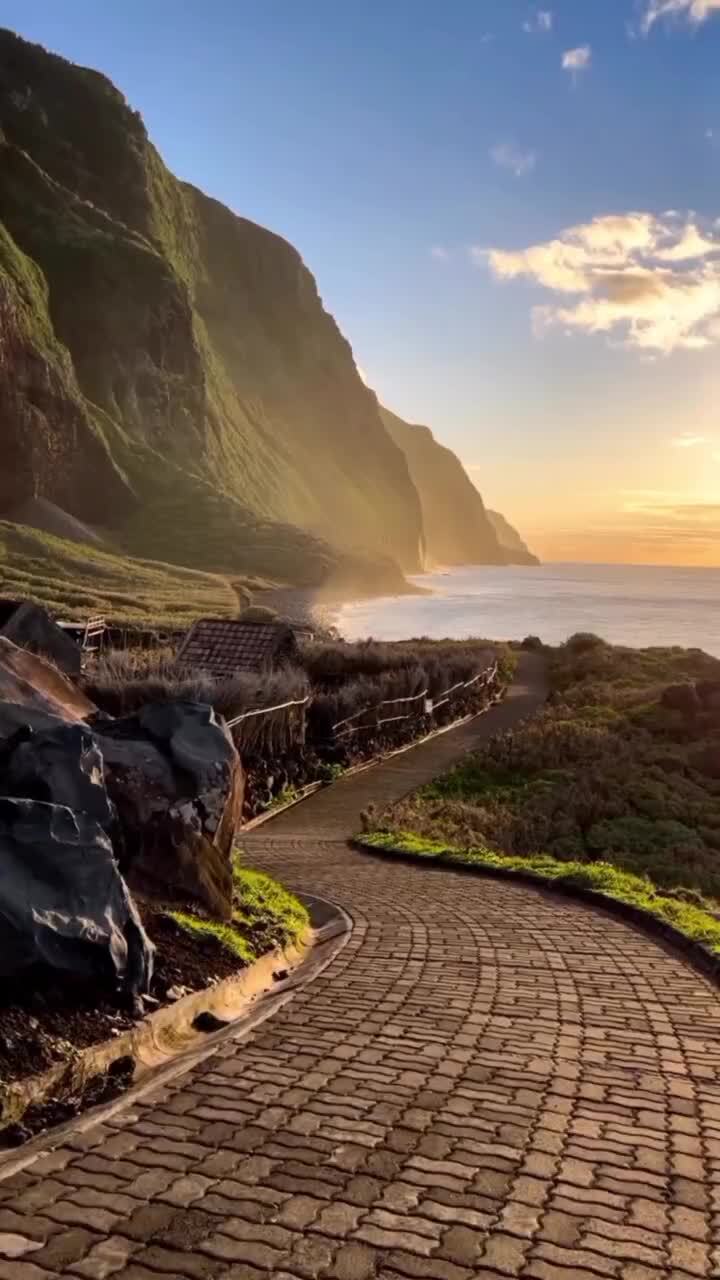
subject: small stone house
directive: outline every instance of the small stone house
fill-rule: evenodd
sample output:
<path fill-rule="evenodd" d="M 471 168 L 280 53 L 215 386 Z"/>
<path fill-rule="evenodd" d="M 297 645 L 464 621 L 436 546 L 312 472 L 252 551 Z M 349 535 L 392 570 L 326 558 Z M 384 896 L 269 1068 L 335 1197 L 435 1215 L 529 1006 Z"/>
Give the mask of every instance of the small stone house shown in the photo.
<path fill-rule="evenodd" d="M 228 678 L 239 672 L 261 673 L 294 661 L 299 657 L 298 641 L 293 630 L 288 624 L 272 621 L 251 621 L 227 619 L 201 619 L 193 625 L 182 644 L 177 656 L 178 664 L 207 671 L 217 678 Z"/>

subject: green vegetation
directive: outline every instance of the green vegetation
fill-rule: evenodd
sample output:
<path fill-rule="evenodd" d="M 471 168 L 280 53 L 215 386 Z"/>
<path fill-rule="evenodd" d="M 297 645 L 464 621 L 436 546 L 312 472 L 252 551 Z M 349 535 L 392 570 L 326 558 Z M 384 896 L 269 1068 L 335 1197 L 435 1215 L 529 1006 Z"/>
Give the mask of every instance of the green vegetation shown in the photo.
<path fill-rule="evenodd" d="M 662 923 L 671 925 L 690 939 L 705 946 L 714 954 L 720 956 L 720 921 L 707 910 L 688 902 L 659 893 L 649 878 L 623 871 L 608 862 L 585 863 L 577 861 L 562 861 L 547 855 L 525 856 L 508 856 L 483 848 L 460 849 L 407 832 L 393 830 L 389 832 L 372 832 L 360 838 L 359 843 L 368 848 L 457 866 L 461 865 L 492 873 L 515 873 L 542 883 L 589 891 L 603 898 L 637 907 Z"/>
<path fill-rule="evenodd" d="M 435 559 L 504 561 L 479 497 L 454 455 L 434 443 L 429 433 L 392 419 L 407 435 L 408 456 L 395 442 L 373 394 L 362 383 L 350 347 L 323 306 L 314 279 L 292 246 L 170 174 L 150 140 L 140 117 L 107 79 L 0 29 L 0 420 L 3 424 L 4 476 L 0 474 L 0 515 L 32 496 L 45 498 L 82 520 L 112 527 L 114 544 L 125 554 L 230 575 L 243 573 L 350 594 L 408 590 L 402 572 L 421 569 L 424 549 Z M 410 475 L 417 447 L 423 455 L 423 505 Z M 448 511 L 455 514 L 451 557 L 444 534 Z"/>
<path fill-rule="evenodd" d="M 235 616 L 238 609 L 238 596 L 229 582 L 220 576 L 146 560 L 133 559 L 86 544 L 68 541 L 27 527 L 0 521 L 0 593 L 11 598 L 26 598 L 41 604 L 60 617 L 84 619 L 91 613 L 100 613 L 117 623 L 152 624 L 171 629 L 183 629 L 199 616 Z"/>
<path fill-rule="evenodd" d="M 538 716 L 511 733 L 500 735 L 449 773 L 379 817 L 379 825 L 462 848 L 487 849 L 499 857 L 533 858 L 547 855 L 569 865 L 610 864 L 620 872 L 644 878 L 677 899 L 720 911 L 720 662 L 697 650 L 665 649 L 634 650 L 607 645 L 595 636 L 579 635 L 548 655 L 551 689 L 548 705 Z"/>
<path fill-rule="evenodd" d="M 15 500 L 37 492 L 84 519 L 90 518 L 80 481 L 87 478 L 82 458 L 72 456 L 73 428 L 66 401 L 108 445 L 103 466 L 98 462 L 94 488 L 105 496 L 107 521 L 123 536 L 128 552 L 211 571 L 260 572 L 283 581 L 307 581 L 309 559 L 335 566 L 347 553 L 365 578 L 372 578 L 372 560 L 381 562 L 378 585 L 403 584 L 398 565 L 417 570 L 423 531 L 419 503 L 402 455 L 385 432 L 376 403 L 357 373 L 351 350 L 322 304 L 313 279 L 292 246 L 173 177 L 152 145 L 140 118 L 105 77 L 74 65 L 6 31 L 0 31 L 0 70 L 3 126 L 0 142 L 0 228 L 33 297 L 30 320 L 42 349 L 65 350 L 61 397 L 43 397 L 31 432 L 17 432 L 18 475 L 25 483 Z M 51 473 L 60 441 L 68 465 Z M 342 543 L 343 556 L 330 549 L 323 538 Z M 274 572 L 285 547 L 292 556 Z M 299 528 L 318 531 L 315 540 Z"/>
<path fill-rule="evenodd" d="M 237 860 L 233 869 L 234 899 L 232 924 L 223 924 L 208 920 L 187 912 L 172 911 L 168 914 L 185 931 L 201 939 L 213 941 L 236 957 L 241 966 L 249 965 L 269 951 L 275 949 L 283 949 L 298 943 L 309 926 L 309 915 L 300 901 L 282 885 L 263 873 L 241 866 Z"/>

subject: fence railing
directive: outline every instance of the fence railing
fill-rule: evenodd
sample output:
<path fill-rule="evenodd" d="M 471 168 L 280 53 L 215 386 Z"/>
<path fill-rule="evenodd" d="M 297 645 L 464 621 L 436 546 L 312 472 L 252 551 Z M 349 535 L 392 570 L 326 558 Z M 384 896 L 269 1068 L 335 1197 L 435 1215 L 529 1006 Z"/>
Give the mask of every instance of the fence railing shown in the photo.
<path fill-rule="evenodd" d="M 417 695 L 386 699 L 378 703 L 363 708 L 349 717 L 335 723 L 332 727 L 333 736 L 337 740 L 363 730 L 376 728 L 382 725 L 412 718 L 413 712 L 399 715 L 384 717 L 377 716 L 371 723 L 358 725 L 351 723 L 364 715 L 373 711 L 378 712 L 384 706 L 408 703 L 424 700 L 424 714 L 431 715 L 440 707 L 448 703 L 453 695 L 474 685 L 483 679 L 488 685 L 496 678 L 499 665 L 495 662 L 466 681 L 461 681 L 443 691 L 440 698 L 429 698 L 427 688 Z M 341 728 L 346 725 L 350 727 Z"/>
<path fill-rule="evenodd" d="M 439 708 L 445 705 L 461 690 L 467 689 L 482 680 L 488 685 L 497 677 L 498 665 L 497 661 L 466 681 L 460 681 L 442 692 L 440 698 L 431 698 L 427 688 L 415 695 L 384 699 L 377 703 L 367 705 L 351 715 L 334 723 L 330 728 L 335 741 L 367 729 L 374 729 L 384 725 L 409 719 L 418 713 L 412 711 L 402 714 L 383 717 L 378 714 L 383 707 L 409 704 L 424 701 L 423 713 L 430 716 Z M 227 728 L 232 730 L 246 720 L 254 717 L 267 716 L 297 707 L 306 709 L 312 700 L 312 694 L 308 694 L 305 698 L 287 701 L 270 707 L 252 708 L 227 721 Z M 361 717 L 375 712 L 374 720 L 366 724 L 355 724 Z"/>
<path fill-rule="evenodd" d="M 312 695 L 307 695 L 304 699 L 294 700 L 290 700 L 272 707 L 260 708 L 254 708 L 242 713 L 230 720 L 226 721 L 227 728 L 231 730 L 245 720 L 254 717 L 273 714 L 277 712 L 295 707 L 305 707 L 310 701 Z"/>

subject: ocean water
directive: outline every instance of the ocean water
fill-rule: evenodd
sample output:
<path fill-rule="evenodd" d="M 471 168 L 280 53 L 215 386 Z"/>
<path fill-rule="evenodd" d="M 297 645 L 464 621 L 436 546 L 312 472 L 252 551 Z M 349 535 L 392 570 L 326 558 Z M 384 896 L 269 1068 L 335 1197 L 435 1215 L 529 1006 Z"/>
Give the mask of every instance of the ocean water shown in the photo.
<path fill-rule="evenodd" d="M 720 657 L 720 568 L 700 568 L 553 563 L 537 567 L 468 566 L 412 579 L 431 591 L 430 595 L 383 598 L 343 605 L 336 620 L 341 633 L 350 639 L 372 636 L 378 639 L 400 639 L 418 636 L 464 638 L 470 636 L 509 640 L 535 634 L 548 643 L 559 643 L 576 631 L 591 631 L 611 642 L 633 646 L 674 645 L 699 648 Z"/>

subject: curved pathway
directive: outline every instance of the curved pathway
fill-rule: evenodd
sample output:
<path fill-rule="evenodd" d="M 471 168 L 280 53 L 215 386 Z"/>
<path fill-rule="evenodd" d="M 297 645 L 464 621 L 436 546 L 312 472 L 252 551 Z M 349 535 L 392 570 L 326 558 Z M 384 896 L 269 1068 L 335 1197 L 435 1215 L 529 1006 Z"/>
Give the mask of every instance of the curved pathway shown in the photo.
<path fill-rule="evenodd" d="M 716 988 L 646 935 L 596 910 L 519 885 L 379 860 L 349 850 L 344 842 L 370 798 L 391 799 L 538 702 L 542 674 L 528 656 L 510 698 L 485 718 L 314 797 L 245 840 L 249 857 L 297 887 L 332 897 L 352 913 L 355 928 L 348 944 L 324 974 L 242 1042 L 227 1043 L 200 1066 L 0 1183 L 0 1280 L 46 1280 L 52 1276 L 157 1280 L 159 1276 L 196 1280 L 499 1280 L 503 1276 L 532 1280 L 683 1280 L 720 1275 L 720 1001 Z"/>

